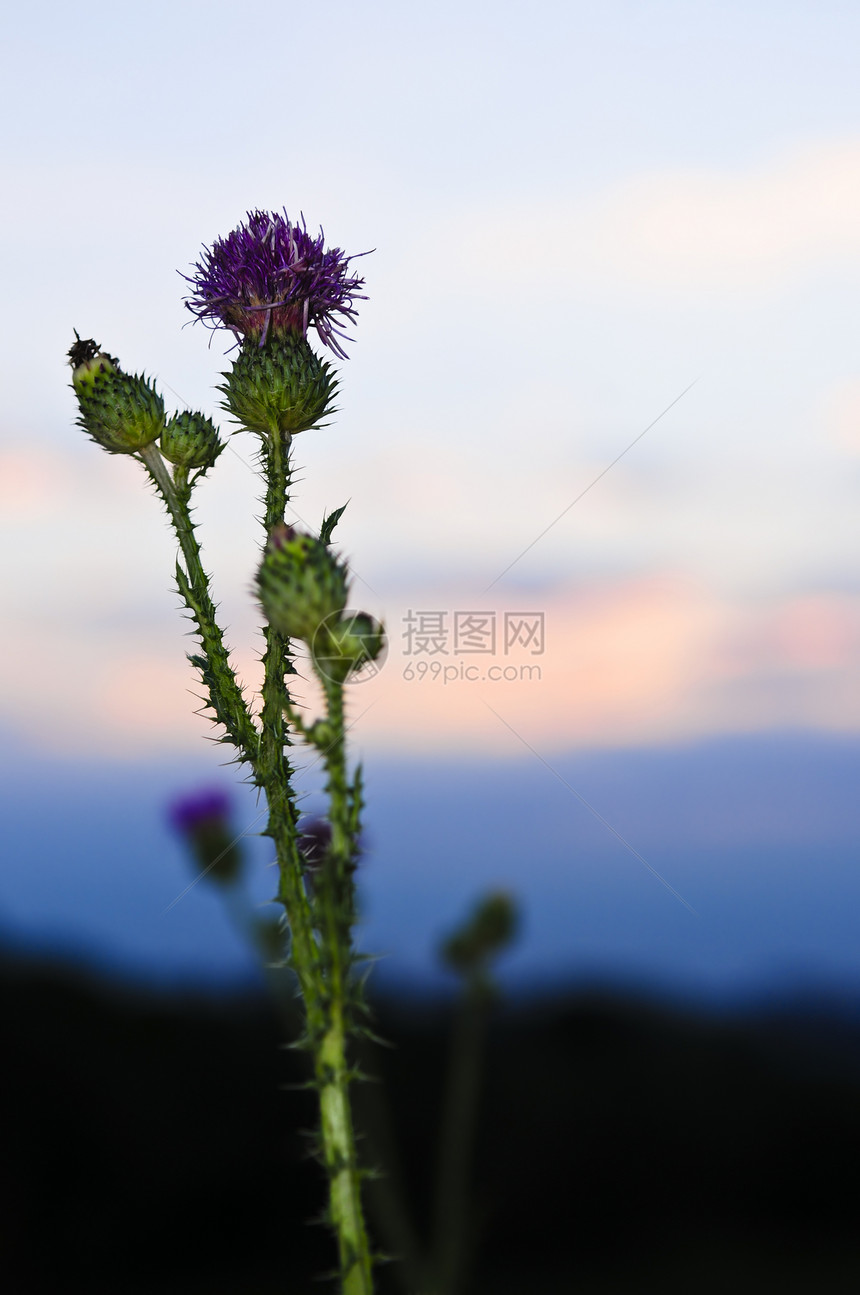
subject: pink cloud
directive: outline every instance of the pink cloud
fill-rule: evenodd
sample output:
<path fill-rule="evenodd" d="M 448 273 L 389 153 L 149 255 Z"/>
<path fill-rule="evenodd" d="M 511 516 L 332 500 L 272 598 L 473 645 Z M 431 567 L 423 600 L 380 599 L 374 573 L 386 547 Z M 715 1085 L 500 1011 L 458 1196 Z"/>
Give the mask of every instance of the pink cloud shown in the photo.
<path fill-rule="evenodd" d="M 494 654 L 457 653 L 449 636 L 445 653 L 407 655 L 402 634 L 406 606 L 388 609 L 389 657 L 378 677 L 349 688 L 348 710 L 358 745 L 423 753 L 523 754 L 523 739 L 542 753 L 577 747 L 660 744 L 715 734 L 805 727 L 860 732 L 860 606 L 842 592 L 805 593 L 755 602 L 731 598 L 670 573 L 611 584 L 557 588 L 537 595 L 484 599 L 484 611 L 496 615 L 499 636 Z M 58 641 L 31 629 L 7 640 L 15 687 L 6 691 L 2 720 L 44 748 L 132 755 L 195 750 L 212 729 L 193 712 L 200 690 L 178 638 L 168 641 L 163 627 L 142 638 L 140 626 L 118 626 Z M 501 632 L 505 612 L 545 613 L 544 652 L 516 645 L 505 655 Z M 475 609 L 471 597 L 437 593 L 416 596 L 413 605 L 448 611 Z M 250 642 L 236 659 L 240 675 L 254 685 L 260 677 L 255 643 Z M 316 704 L 312 687 L 301 685 L 311 714 Z"/>
<path fill-rule="evenodd" d="M 540 670 L 540 677 L 525 670 L 520 678 L 492 680 L 487 670 L 471 680 L 456 677 L 452 656 L 448 678 L 403 679 L 408 660 L 393 651 L 362 729 L 370 739 L 400 745 L 522 753 L 522 744 L 493 714 L 490 706 L 523 738 L 544 750 L 591 746 L 663 743 L 728 732 L 800 726 L 860 730 L 860 664 L 860 609 L 844 594 L 799 595 L 764 605 L 722 598 L 701 586 L 666 575 L 592 589 L 556 590 L 546 601 L 546 650 L 542 657 L 509 659 Z"/>

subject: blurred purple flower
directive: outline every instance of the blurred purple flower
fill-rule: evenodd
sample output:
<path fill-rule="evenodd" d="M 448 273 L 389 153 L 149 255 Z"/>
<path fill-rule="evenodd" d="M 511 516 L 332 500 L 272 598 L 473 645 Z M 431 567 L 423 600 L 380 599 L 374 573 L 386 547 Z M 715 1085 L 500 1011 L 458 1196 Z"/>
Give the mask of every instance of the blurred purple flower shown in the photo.
<path fill-rule="evenodd" d="M 306 817 L 300 820 L 297 841 L 298 847 L 306 867 L 313 870 L 322 866 L 331 844 L 332 830 L 328 820 L 320 817 Z"/>
<path fill-rule="evenodd" d="M 168 814 L 172 826 L 187 842 L 195 859 L 209 880 L 221 884 L 232 884 L 239 876 L 244 862 L 238 840 L 231 825 L 231 799 L 225 792 L 214 788 L 205 788 L 178 798 L 169 806 Z"/>
<path fill-rule="evenodd" d="M 217 789 L 205 788 L 195 792 L 184 795 L 171 803 L 168 812 L 171 825 L 182 835 L 191 836 L 204 829 L 223 824 L 230 818 L 230 799 L 226 793 Z"/>
<path fill-rule="evenodd" d="M 186 301 L 187 309 L 212 328 L 226 327 L 239 336 L 257 340 L 262 347 L 270 331 L 306 335 L 310 326 L 315 328 L 322 342 L 342 358 L 347 358 L 339 339 L 345 336 L 338 323 L 354 323 L 357 313 L 354 302 L 363 299 L 364 278 L 347 273 L 351 258 L 337 248 L 325 249 L 323 231 L 315 238 L 308 234 L 303 216 L 300 224 L 292 224 L 286 214 L 257 211 L 247 213 L 247 221 L 205 249 L 191 276 L 183 276 L 195 289 Z"/>

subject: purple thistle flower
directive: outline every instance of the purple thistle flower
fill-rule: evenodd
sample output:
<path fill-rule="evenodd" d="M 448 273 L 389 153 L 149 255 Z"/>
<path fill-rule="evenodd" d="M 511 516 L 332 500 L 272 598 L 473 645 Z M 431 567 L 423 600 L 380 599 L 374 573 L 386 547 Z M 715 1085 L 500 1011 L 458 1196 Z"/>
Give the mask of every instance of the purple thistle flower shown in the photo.
<path fill-rule="evenodd" d="M 221 790 L 213 788 L 205 788 L 176 799 L 169 807 L 169 818 L 174 829 L 182 835 L 192 836 L 201 831 L 228 824 L 230 813 L 230 798 Z"/>
<path fill-rule="evenodd" d="M 172 827 L 184 838 L 201 870 L 200 876 L 220 885 L 232 885 L 239 878 L 243 864 L 243 857 L 239 842 L 231 826 L 231 800 L 226 793 L 216 788 L 204 788 L 175 799 L 169 807 L 168 815 Z"/>
<path fill-rule="evenodd" d="M 306 335 L 312 325 L 323 343 L 342 358 L 347 358 L 339 339 L 346 336 L 336 322 L 354 323 L 357 313 L 354 302 L 363 299 L 364 278 L 347 273 L 351 258 L 337 248 L 325 249 L 323 230 L 316 239 L 308 233 L 303 215 L 300 224 L 292 224 L 286 214 L 257 211 L 247 213 L 247 222 L 206 248 L 191 277 L 182 275 L 195 291 L 186 300 L 187 309 L 211 328 L 226 327 L 239 337 L 257 340 L 262 347 L 270 331 Z"/>

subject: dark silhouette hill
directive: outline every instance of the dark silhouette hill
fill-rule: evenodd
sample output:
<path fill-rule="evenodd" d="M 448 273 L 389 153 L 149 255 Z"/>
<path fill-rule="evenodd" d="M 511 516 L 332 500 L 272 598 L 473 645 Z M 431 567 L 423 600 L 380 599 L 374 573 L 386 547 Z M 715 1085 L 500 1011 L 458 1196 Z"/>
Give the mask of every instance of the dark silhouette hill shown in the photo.
<path fill-rule="evenodd" d="M 701 1015 L 610 993 L 559 991 L 551 998 L 493 1009 L 484 1067 L 473 1200 L 478 1220 L 469 1295 L 756 1290 L 854 1292 L 860 1272 L 856 1235 L 860 1154 L 860 1013 L 841 1004 L 794 999 L 729 1016 Z M 306 1224 L 323 1209 L 323 1186 L 304 1131 L 313 1127 L 314 1098 L 302 1089 L 304 1054 L 283 1048 L 289 1029 L 266 1001 L 249 993 L 176 995 L 96 981 L 70 967 L 7 959 L 0 968 L 5 1063 L 0 1072 L 3 1156 L 0 1171 L 0 1279 L 9 1295 L 86 1291 L 90 1295 L 288 1295 L 330 1289 L 318 1280 L 333 1260 L 324 1229 Z M 367 1049 L 362 1063 L 384 1075 L 405 1178 L 393 1186 L 425 1228 L 451 1017 L 451 1004 L 401 999 L 376 1002 L 377 1028 L 395 1046 Z M 398 1291 L 394 1264 L 381 1271 L 380 1291 Z M 359 1110 L 375 1126 L 377 1091 Z"/>

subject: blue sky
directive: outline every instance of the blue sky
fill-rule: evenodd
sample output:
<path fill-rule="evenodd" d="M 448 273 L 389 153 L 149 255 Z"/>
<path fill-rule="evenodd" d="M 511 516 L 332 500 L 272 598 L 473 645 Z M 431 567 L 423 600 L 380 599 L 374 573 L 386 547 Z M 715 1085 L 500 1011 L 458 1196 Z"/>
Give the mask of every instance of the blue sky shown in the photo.
<path fill-rule="evenodd" d="M 315 526 L 325 510 L 351 500 L 339 536 L 356 569 L 355 601 L 388 621 L 392 650 L 380 678 L 354 691 L 355 742 L 368 759 L 560 759 L 573 752 L 673 749 L 680 744 L 803 733 L 848 740 L 860 730 L 857 488 L 860 483 L 860 107 L 855 82 L 860 13 L 849 4 L 620 4 L 254 5 L 178 2 L 125 8 L 35 3 L 8 24 L 0 61 L 5 178 L 0 253 L 6 308 L 0 321 L 0 510 L 7 553 L 2 730 L 35 761 L 196 761 L 205 729 L 195 717 L 171 578 L 173 543 L 135 465 L 103 454 L 76 430 L 64 358 L 75 327 L 100 341 L 129 368 L 154 373 L 170 405 L 212 411 L 226 344 L 188 323 L 179 274 L 253 207 L 288 209 L 349 252 L 363 252 L 368 294 L 342 376 L 341 413 L 332 428 L 299 438 L 297 516 Z M 201 535 L 242 677 L 255 681 L 259 640 L 250 584 L 259 549 L 253 443 L 238 435 L 199 495 Z M 415 611 L 544 614 L 546 637 L 538 678 L 409 680 L 403 617 Z M 496 652 L 483 666 L 535 663 Z M 463 665 L 450 645 L 438 663 Z"/>
<path fill-rule="evenodd" d="M 374 983 L 393 992 L 449 985 L 438 964 L 437 945 L 487 889 L 502 888 L 514 896 L 521 916 L 519 938 L 499 969 L 508 993 L 559 983 L 603 982 L 715 1005 L 804 989 L 860 999 L 860 951 L 856 936 L 860 875 L 858 868 L 857 740 L 794 736 L 724 739 L 681 749 L 593 752 L 555 758 L 551 769 L 532 759 L 435 760 L 378 758 L 367 768 L 366 850 L 359 869 L 362 948 L 380 957 Z M 116 976 L 154 979 L 164 985 L 222 983 L 254 974 L 254 962 L 214 888 L 202 881 L 167 823 L 167 806 L 176 796 L 216 777 L 201 756 L 196 761 L 78 764 L 46 759 L 37 768 L 11 761 L 0 783 L 6 867 L 0 883 L 0 935 L 4 944 L 51 949 Z M 258 834 L 263 822 L 249 788 L 233 792 L 234 822 L 250 861 L 249 892 L 259 914 L 274 917 L 271 853 Z M 319 808 L 318 786 L 304 778 L 308 808 Z M 232 784 L 227 770 L 214 779 L 227 790 Z"/>
<path fill-rule="evenodd" d="M 214 390 L 226 345 L 188 324 L 178 273 L 255 205 L 301 211 L 347 251 L 364 251 L 369 293 L 343 375 L 338 424 L 297 442 L 303 477 L 295 508 L 308 523 L 350 498 L 340 538 L 364 581 L 356 595 L 398 634 L 407 609 L 530 606 L 554 621 L 555 681 L 510 701 L 517 725 L 532 711 L 570 717 L 567 724 L 541 720 L 534 734 L 550 744 L 659 741 L 732 727 L 857 727 L 857 496 L 860 432 L 856 313 L 860 275 L 860 127 L 852 58 L 859 18 L 847 5 L 523 5 L 258 7 L 248 16 L 222 4 L 182 4 L 124 10 L 37 5 L 17 16 L 2 56 L 7 187 L 2 252 L 8 309 L 4 317 L 3 509 L 9 544 L 24 546 L 32 564 L 12 564 L 5 593 L 12 667 L 23 685 L 6 707 L 7 722 L 50 735 L 67 722 L 89 746 L 122 749 L 197 740 L 183 718 L 183 665 L 175 650 L 175 610 L 165 588 L 173 546 L 134 465 L 101 456 L 75 431 L 63 357 L 74 326 L 159 380 L 169 403 L 217 412 Z M 244 676 L 254 677 L 256 613 L 247 594 L 258 547 L 253 443 L 240 435 L 199 497 L 203 537 Z M 635 638 L 643 605 L 668 600 L 657 649 L 679 682 L 671 696 L 632 658 L 621 665 L 638 707 L 668 722 L 622 722 L 617 674 L 595 682 L 589 661 L 611 658 L 621 635 L 602 620 L 584 637 L 573 610 L 598 591 Z M 377 746 L 411 745 L 432 719 L 396 686 L 398 663 L 366 734 Z M 490 742 L 438 698 L 432 709 L 476 749 Z M 38 681 L 49 669 L 90 716 L 45 698 Z M 576 708 L 584 677 L 606 703 L 589 717 Z M 654 419 L 660 420 L 591 490 L 590 485 Z M 579 676 L 567 669 L 580 641 L 589 643 Z M 67 640 L 61 660 L 45 644 L 58 627 Z"/>

